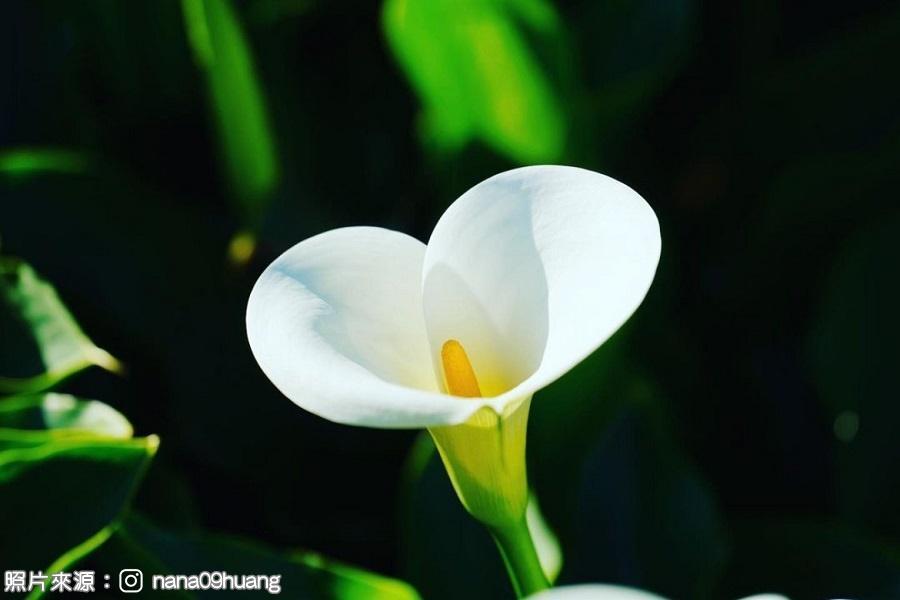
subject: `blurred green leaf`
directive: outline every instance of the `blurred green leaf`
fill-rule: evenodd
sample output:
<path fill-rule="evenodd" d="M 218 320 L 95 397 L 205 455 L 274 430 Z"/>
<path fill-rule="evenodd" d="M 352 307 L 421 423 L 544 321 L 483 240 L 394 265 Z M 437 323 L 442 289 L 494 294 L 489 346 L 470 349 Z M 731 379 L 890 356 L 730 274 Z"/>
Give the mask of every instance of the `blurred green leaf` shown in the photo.
<path fill-rule="evenodd" d="M 764 167 L 784 161 L 829 152 L 856 152 L 897 134 L 900 129 L 900 115 L 896 109 L 896 100 L 900 91 L 900 79 L 893 69 L 861 69 L 858 65 L 877 65 L 887 56 L 895 55 L 900 48 L 900 11 L 895 5 L 833 30 L 834 34 L 823 43 L 805 48 L 773 70 L 766 70 L 722 106 L 722 112 L 716 115 L 708 135 L 725 145 L 725 156 L 734 148 L 740 148 L 743 166 L 750 183 L 759 178 Z"/>
<path fill-rule="evenodd" d="M 809 269 L 813 257 L 830 258 L 838 244 L 859 226 L 892 210 L 895 204 L 891 193 L 900 182 L 900 136 L 890 138 L 870 149 L 858 149 L 837 153 L 827 153 L 795 161 L 773 178 L 766 194 L 766 202 L 758 223 L 748 225 L 750 249 L 746 257 L 745 278 L 765 295 L 772 296 L 790 282 L 796 282 L 798 277 L 820 277 L 819 269 Z M 771 263 L 779 260 L 780 269 L 772 270 Z"/>
<path fill-rule="evenodd" d="M 416 600 L 420 597 L 410 586 L 398 580 L 389 578 L 327 560 L 316 554 L 307 552 L 279 553 L 246 540 L 221 535 L 176 533 L 160 529 L 143 518 L 133 514 L 127 517 L 114 536 L 97 555 L 98 561 L 111 572 L 122 568 L 141 568 L 145 573 L 145 582 L 152 574 L 199 573 L 203 571 L 226 571 L 232 575 L 251 574 L 281 574 L 281 596 L 317 600 Z M 222 595 L 222 591 L 211 590 L 183 593 L 182 598 L 214 598 Z M 230 592 L 229 596 L 246 597 L 259 597 L 260 591 Z"/>
<path fill-rule="evenodd" d="M 15 177 L 28 177 L 48 173 L 81 174 L 88 168 L 88 160 L 80 153 L 68 150 L 52 148 L 18 148 L 0 152 L 0 173 Z"/>
<path fill-rule="evenodd" d="M 677 598 L 707 598 L 726 561 L 727 545 L 719 513 L 710 490 L 677 447 L 663 416 L 655 405 L 658 392 L 644 383 L 644 391 L 634 393 L 635 401 L 616 418 L 589 452 L 581 466 L 579 495 L 571 517 L 576 526 L 564 544 L 567 559 L 562 582 L 594 580 L 636 586 Z"/>
<path fill-rule="evenodd" d="M 271 25 L 287 19 L 294 18 L 304 15 L 312 10 L 318 4 L 317 0 L 256 0 L 248 6 L 248 17 L 250 21 L 258 24 Z"/>
<path fill-rule="evenodd" d="M 569 521 L 579 490 L 577 484 L 585 457 L 609 424 L 633 395 L 634 368 L 625 357 L 624 346 L 626 335 L 624 331 L 617 334 L 565 376 L 536 394 L 532 403 L 528 434 L 528 456 L 540 455 L 540 460 L 529 460 L 529 480 L 538 493 L 545 512 L 563 538 L 568 538 L 578 525 Z"/>
<path fill-rule="evenodd" d="M 727 545 L 720 516 L 710 489 L 690 463 L 672 433 L 674 425 L 657 386 L 635 364 L 628 351 L 634 324 L 630 324 L 565 376 L 534 396 L 529 424 L 529 477 L 548 519 L 558 534 L 565 558 L 559 584 L 587 581 L 615 582 L 654 590 L 670 597 L 706 598 L 725 564 Z"/>
<path fill-rule="evenodd" d="M 900 541 L 900 472 L 896 467 L 900 462 L 900 447 L 897 443 L 897 425 L 900 421 L 900 405 L 897 401 L 897 359 L 896 342 L 900 337 L 900 282 L 890 268 L 900 263 L 900 214 L 871 225 L 849 240 L 838 257 L 825 289 L 816 324 L 808 340 L 808 353 L 817 385 L 833 423 L 838 446 L 838 500 L 841 511 L 855 523 L 868 525 L 882 533 L 889 533 Z"/>
<path fill-rule="evenodd" d="M 551 39 L 561 35 L 561 22 L 551 4 L 543 0 L 480 0 L 461 3 L 448 0 L 386 0 L 383 12 L 383 25 L 392 50 L 423 103 L 425 135 L 439 147 L 454 150 L 476 137 L 520 164 L 560 159 L 565 139 L 565 116 L 549 79 L 529 47 L 522 24 L 540 36 Z"/>
<path fill-rule="evenodd" d="M 124 439 L 132 437 L 133 431 L 132 426 L 123 415 L 106 404 L 93 400 L 82 400 L 70 395 L 54 393 L 48 393 L 39 395 L 15 397 L 0 400 L 0 429 L 41 430 L 50 435 L 88 433 L 103 436 Z"/>
<path fill-rule="evenodd" d="M 0 308 L 0 322 L 3 326 L 3 334 L 0 340 L 0 368 L 19 371 L 7 376 L 0 376 L 0 394 L 36 392 L 50 388 L 66 378 L 93 365 L 118 373 L 122 368 L 118 360 L 94 344 L 83 332 L 61 301 L 53 287 L 39 277 L 29 265 L 16 259 L 0 258 Z M 39 355 L 38 360 L 23 364 L 34 354 Z M 41 369 L 42 373 L 33 373 Z"/>
<path fill-rule="evenodd" d="M 126 505 L 158 445 L 158 438 L 118 439 L 84 434 L 67 438 L 59 438 L 48 432 L 0 429 L 0 512 L 4 534 L 0 539 L 0 555 L 15 558 L 20 568 L 31 569 L 68 566 L 83 557 L 106 538 Z"/>
<path fill-rule="evenodd" d="M 578 14 L 577 23 L 585 29 L 579 39 L 582 54 L 591 58 L 585 65 L 585 84 L 591 91 L 591 116 L 606 145 L 611 135 L 623 136 L 632 134 L 633 119 L 650 106 L 652 101 L 672 80 L 690 55 L 697 31 L 698 12 L 695 0 L 674 0 L 659 2 L 652 0 L 619 0 L 611 2 L 587 2 Z"/>
<path fill-rule="evenodd" d="M 727 573 L 719 589 L 718 597 L 733 598 L 764 592 L 776 592 L 796 600 L 828 598 L 855 598 L 861 600 L 876 600 L 900 597 L 900 555 L 857 531 L 841 525 L 810 520 L 775 520 L 753 519 L 734 523 L 734 551 Z"/>
<path fill-rule="evenodd" d="M 407 577 L 428 599 L 481 597 L 512 598 L 513 592 L 497 548 L 486 529 L 465 511 L 455 493 L 429 434 L 422 433 L 417 439 L 408 458 L 402 486 L 402 506 L 404 518 L 402 536 L 404 569 Z M 549 580 L 554 581 L 558 575 L 563 561 L 562 553 L 555 535 L 544 520 L 536 501 L 532 498 L 528 508 L 528 522 L 542 566 Z"/>
<path fill-rule="evenodd" d="M 591 74 L 588 84 L 603 92 L 607 86 L 640 87 L 648 91 L 665 84 L 672 78 L 678 64 L 687 58 L 697 23 L 697 6 L 695 0 L 671 0 L 662 4 L 651 0 L 617 0 L 612 2 L 588 3 L 578 16 L 580 21 L 590 28 L 591 35 L 582 41 L 593 58 L 588 68 Z"/>
<path fill-rule="evenodd" d="M 279 167 L 275 143 L 261 85 L 256 74 L 251 51 L 237 14 L 230 0 L 183 0 L 182 4 L 188 36 L 198 65 L 206 71 L 211 103 L 215 114 L 232 195 L 246 226 L 253 228 L 257 226 L 279 179 Z"/>

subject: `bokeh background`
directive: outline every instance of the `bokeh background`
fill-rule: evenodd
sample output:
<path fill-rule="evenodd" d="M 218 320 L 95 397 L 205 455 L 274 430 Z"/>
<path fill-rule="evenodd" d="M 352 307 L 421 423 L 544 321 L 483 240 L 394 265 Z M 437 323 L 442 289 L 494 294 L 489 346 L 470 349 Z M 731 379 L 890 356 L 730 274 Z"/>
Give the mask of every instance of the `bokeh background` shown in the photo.
<path fill-rule="evenodd" d="M 606 173 L 639 190 L 660 216 L 663 257 L 649 297 L 624 329 L 580 367 L 535 398 L 528 440 L 530 480 L 563 554 L 560 583 L 599 581 L 631 584 L 675 598 L 726 599 L 769 590 L 800 598 L 900 598 L 900 399 L 897 394 L 900 141 L 900 10 L 896 3 L 655 0 L 396 0 L 357 2 L 310 0 L 198 0 L 147 2 L 6 1 L 0 11 L 0 251 L 26 261 L 53 286 L 86 335 L 125 364 L 124 375 L 89 368 L 56 386 L 61 391 L 104 402 L 126 415 L 139 437 L 157 433 L 162 444 L 130 501 L 105 490 L 89 459 L 64 464 L 25 482 L 0 477 L 3 529 L 34 521 L 41 529 L 0 544 L 0 568 L 45 569 L 70 546 L 53 526 L 80 540 L 97 530 L 85 507 L 105 506 L 122 529 L 77 560 L 105 572 L 138 563 L 166 572 L 202 566 L 266 573 L 299 565 L 287 597 L 404 597 L 401 583 L 340 587 L 316 554 L 282 554 L 298 548 L 412 584 L 424 598 L 510 598 L 512 594 L 488 534 L 466 519 L 429 447 L 414 431 L 381 431 L 339 426 L 305 413 L 279 394 L 256 366 L 245 339 L 244 310 L 250 288 L 263 268 L 290 245 L 332 227 L 363 224 L 397 229 L 425 240 L 442 211 L 470 186 L 501 170 L 532 163 L 570 163 Z M 40 374 L 39 349 L 10 324 L 2 332 L 0 376 Z"/>

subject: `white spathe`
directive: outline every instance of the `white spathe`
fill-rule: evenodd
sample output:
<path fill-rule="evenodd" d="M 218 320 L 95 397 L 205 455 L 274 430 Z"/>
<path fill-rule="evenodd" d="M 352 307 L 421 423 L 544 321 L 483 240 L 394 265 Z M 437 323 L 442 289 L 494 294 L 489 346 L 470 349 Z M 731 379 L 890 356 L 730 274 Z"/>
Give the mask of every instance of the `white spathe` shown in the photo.
<path fill-rule="evenodd" d="M 582 584 L 549 589 L 527 597 L 530 600 L 667 600 L 663 597 L 641 590 L 613 585 L 599 584 Z M 742 599 L 746 600 L 788 600 L 785 596 L 773 594 L 762 594 Z"/>
<path fill-rule="evenodd" d="M 548 589 L 528 597 L 528 600 L 667 600 L 662 597 L 645 591 L 616 585 L 598 584 L 581 584 Z"/>
<path fill-rule="evenodd" d="M 661 250 L 658 221 L 650 206 L 631 188 L 607 176 L 571 166 L 530 166 L 501 173 L 475 186 L 451 205 L 438 222 L 427 246 L 404 234 L 379 228 L 355 227 L 334 230 L 309 238 L 286 251 L 262 273 L 249 298 L 246 325 L 251 349 L 264 372 L 285 395 L 306 410 L 338 423 L 389 428 L 430 427 L 462 423 L 484 407 L 505 415 L 538 390 L 562 376 L 608 339 L 640 305 L 653 279 Z M 462 400 L 444 393 L 439 349 L 448 338 L 458 340 L 466 350 L 485 398 Z"/>

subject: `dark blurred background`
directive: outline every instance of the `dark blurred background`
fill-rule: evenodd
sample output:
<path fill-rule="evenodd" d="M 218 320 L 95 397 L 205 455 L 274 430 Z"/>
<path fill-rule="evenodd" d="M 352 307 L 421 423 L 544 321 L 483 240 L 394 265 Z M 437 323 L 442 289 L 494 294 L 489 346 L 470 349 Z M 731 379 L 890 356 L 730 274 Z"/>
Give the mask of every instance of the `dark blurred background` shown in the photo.
<path fill-rule="evenodd" d="M 900 598 L 900 400 L 896 390 L 900 247 L 900 7 L 895 3 L 653 0 L 563 1 L 525 0 L 338 2 L 291 0 L 117 2 L 7 1 L 0 10 L 0 231 L 3 254 L 20 256 L 51 282 L 90 337 L 128 365 L 124 378 L 93 369 L 66 383 L 66 391 L 106 401 L 129 417 L 138 434 L 159 433 L 161 449 L 134 503 L 148 519 L 173 530 L 211 530 L 247 536 L 277 548 L 309 548 L 335 559 L 410 581 L 426 598 L 501 597 L 511 594 L 488 535 L 466 520 L 434 458 L 407 459 L 417 433 L 338 426 L 306 413 L 281 396 L 257 368 L 245 340 L 244 313 L 248 292 L 261 270 L 288 246 L 326 229 L 359 223 L 397 229 L 425 241 L 442 211 L 463 191 L 494 173 L 526 163 L 568 163 L 607 173 L 639 191 L 659 215 L 663 239 L 662 261 L 649 297 L 624 329 L 572 374 L 535 397 L 529 435 L 530 480 L 565 555 L 560 582 L 618 581 L 678 598 L 727 598 L 773 590 L 799 597 Z"/>

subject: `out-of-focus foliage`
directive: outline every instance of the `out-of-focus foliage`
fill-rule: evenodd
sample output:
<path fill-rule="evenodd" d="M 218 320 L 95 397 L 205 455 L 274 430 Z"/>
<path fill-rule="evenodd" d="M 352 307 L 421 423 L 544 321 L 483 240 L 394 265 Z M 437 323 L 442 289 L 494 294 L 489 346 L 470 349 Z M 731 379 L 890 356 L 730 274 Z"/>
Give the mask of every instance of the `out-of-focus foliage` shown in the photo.
<path fill-rule="evenodd" d="M 900 415 L 900 403 L 883 401 L 893 393 L 897 377 L 897 353 L 892 342 L 900 337 L 900 280 L 885 270 L 887 265 L 900 265 L 900 218 L 896 217 L 859 232 L 840 252 L 826 288 L 818 321 L 809 341 L 809 349 L 817 382 L 839 441 L 837 469 L 838 505 L 843 515 L 856 525 L 869 525 L 877 531 L 900 535 L 900 517 L 896 508 L 900 502 L 900 472 L 894 467 L 900 463 L 900 447 L 895 443 Z"/>
<path fill-rule="evenodd" d="M 631 330 L 629 326 L 573 371 L 573 378 L 564 378 L 536 395 L 529 448 L 531 455 L 540 457 L 531 465 L 532 478 L 542 496 L 551 523 L 557 525 L 566 558 L 561 583 L 584 581 L 614 581 L 680 597 L 707 597 L 726 560 L 728 544 L 721 516 L 711 490 L 681 452 L 671 433 L 671 423 L 662 401 L 663 395 L 633 363 L 625 349 Z"/>
<path fill-rule="evenodd" d="M 681 454 L 651 406 L 628 407 L 612 424 L 585 457 L 578 485 L 578 501 L 570 519 L 574 534 L 571 539 L 567 575 L 574 581 L 600 580 L 634 584 L 675 597 L 708 597 L 724 566 L 728 548 L 722 521 L 709 487 Z M 638 388 L 635 396 L 651 398 L 652 389 Z M 633 571 L 633 565 L 640 565 L 640 573 Z"/>
<path fill-rule="evenodd" d="M 206 72 L 209 89 L 210 102 L 213 108 L 229 183 L 230 194 L 236 202 L 240 217 L 250 226 L 257 226 L 278 182 L 279 168 L 273 133 L 270 126 L 262 91 L 253 63 L 252 53 L 230 0 L 182 0 L 185 24 L 197 64 Z"/>
<path fill-rule="evenodd" d="M 25 178 L 39 175 L 43 173 L 65 173 L 76 174 L 84 172 L 88 166 L 88 162 L 85 157 L 76 152 L 61 149 L 39 148 L 23 148 L 19 149 L 9 150 L 0 153 L 0 174 L 11 177 Z"/>
<path fill-rule="evenodd" d="M 9 560 L 49 572 L 69 568 L 105 541 L 112 532 L 158 446 L 157 437 L 131 438 L 130 427 L 123 417 L 105 405 L 49 394 L 42 398 L 10 399 L 0 400 L 0 510 L 4 516 L 0 553 Z M 106 414 L 102 419 L 82 418 L 89 412 Z M 43 419 L 35 419 L 35 408 L 41 411 Z M 85 489 L 86 493 L 68 492 Z"/>
<path fill-rule="evenodd" d="M 139 516 L 133 515 L 128 517 L 113 537 L 98 554 L 97 561 L 112 573 L 123 568 L 139 568 L 148 573 L 170 574 L 224 571 L 234 575 L 280 575 L 280 594 L 300 598 L 327 598 L 337 600 L 416 600 L 420 597 L 410 586 L 402 582 L 330 561 L 315 554 L 302 552 L 279 553 L 248 541 L 222 535 L 187 533 L 175 533 L 160 529 Z M 237 597 L 259 597 L 260 591 L 228 592 L 210 590 L 182 594 L 188 598 L 213 598 L 224 593 Z"/>
<path fill-rule="evenodd" d="M 78 399 L 68 394 L 51 393 L 7 398 L 0 406 L 0 428 L 9 429 L 43 430 L 42 435 L 53 437 L 63 437 L 78 436 L 88 433 L 121 439 L 132 438 L 133 427 L 121 413 L 99 401 Z"/>
<path fill-rule="evenodd" d="M 121 366 L 115 358 L 92 342 L 82 331 L 63 305 L 53 287 L 39 277 L 29 265 L 11 258 L 0 258 L 0 296 L 5 308 L 0 315 L 3 326 L 3 336 L 0 342 L 0 364 L 3 370 L 0 379 L 0 393 L 18 393 L 45 390 L 84 368 L 94 365 L 113 371 L 121 371 Z"/>
<path fill-rule="evenodd" d="M 553 6 L 545 0 L 480 0 L 463 3 L 444 0 L 389 0 L 385 3 L 383 20 L 386 35 L 397 58 L 423 102 L 423 134 L 440 148 L 457 149 L 475 136 L 514 160 L 525 163 L 557 161 L 562 157 L 566 125 L 561 100 L 535 54 L 529 47 L 526 31 L 556 44 L 562 35 L 560 19 Z"/>
<path fill-rule="evenodd" d="M 176 534 L 164 532 L 131 511 L 132 498 L 160 444 L 156 435 L 133 439 L 133 427 L 123 415 L 104 403 L 53 392 L 40 394 L 0 397 L 0 514 L 4 515 L 0 554 L 20 565 L 34 565 L 49 574 L 68 572 L 80 564 L 99 564 L 109 572 L 139 568 L 151 574 L 220 571 L 251 575 L 270 574 L 282 576 L 281 584 L 293 595 L 306 598 L 415 600 L 419 597 L 413 588 L 402 582 L 326 560 L 317 554 L 297 552 L 286 556 L 237 540 L 198 534 Z M 5 300 L 2 312 L 4 325 L 17 319 L 25 334 L 35 342 L 48 365 L 66 364 L 65 377 L 92 365 L 90 361 L 64 360 L 70 354 L 101 352 L 87 338 L 49 284 L 39 279 L 28 264 L 3 256 Z M 59 384 L 65 376 L 46 375 L 33 385 L 8 386 L 6 391 L 29 388 L 44 389 Z M 43 598 L 50 588 L 33 588 L 28 598 Z M 206 597 L 206 593 L 178 592 L 181 598 Z M 6 356 L 0 356 L 2 366 L 10 362 Z M 25 345 L 16 340 L 19 350 Z"/>
<path fill-rule="evenodd" d="M 592 108 L 590 120 L 603 145 L 612 151 L 617 143 L 632 132 L 631 126 L 635 119 L 651 107 L 655 97 L 669 85 L 690 56 L 695 42 L 697 13 L 696 1 L 692 0 L 669 0 L 662 2 L 651 0 L 615 0 L 586 4 L 583 18 L 596 25 L 592 34 L 583 40 L 582 52 L 592 58 L 585 66 L 583 87 L 587 90 Z"/>
<path fill-rule="evenodd" d="M 735 548 L 725 580 L 729 590 L 734 590 L 737 595 L 775 589 L 791 598 L 894 598 L 900 596 L 900 553 L 855 529 L 831 522 L 824 522 L 809 518 L 791 519 L 757 519 L 737 521 L 733 527 Z"/>

